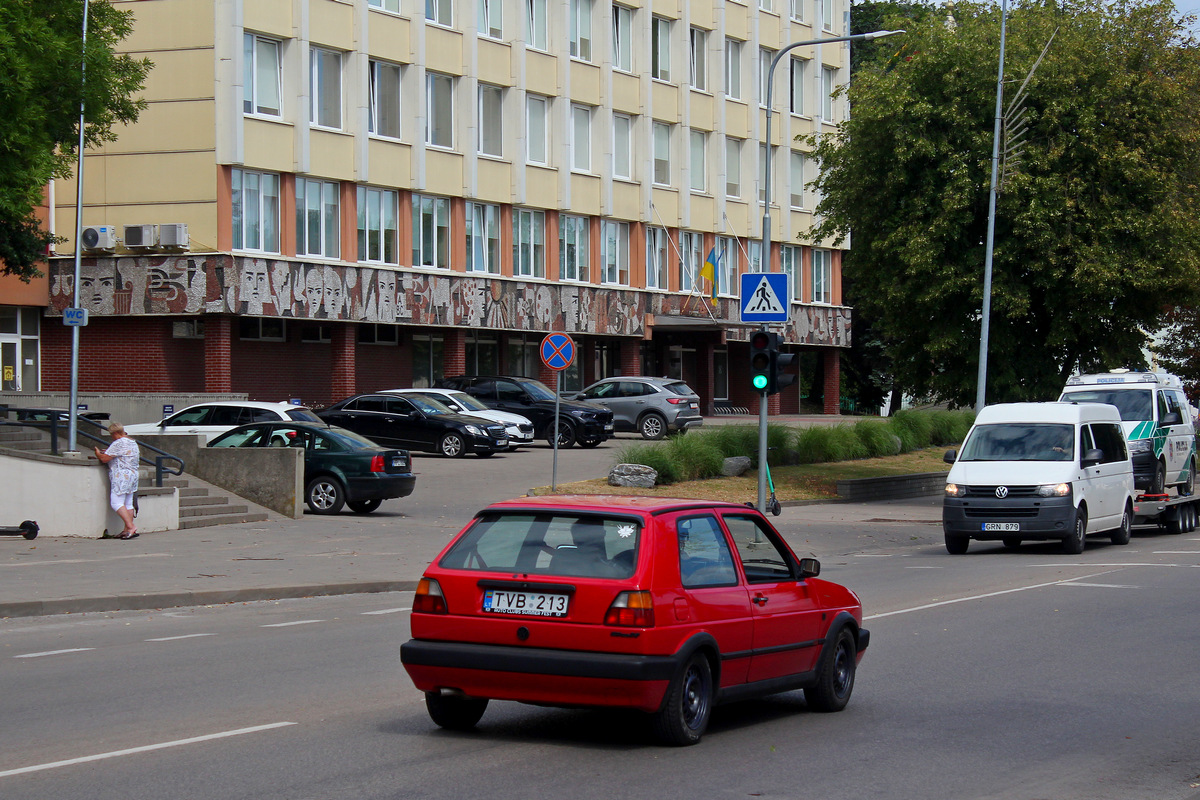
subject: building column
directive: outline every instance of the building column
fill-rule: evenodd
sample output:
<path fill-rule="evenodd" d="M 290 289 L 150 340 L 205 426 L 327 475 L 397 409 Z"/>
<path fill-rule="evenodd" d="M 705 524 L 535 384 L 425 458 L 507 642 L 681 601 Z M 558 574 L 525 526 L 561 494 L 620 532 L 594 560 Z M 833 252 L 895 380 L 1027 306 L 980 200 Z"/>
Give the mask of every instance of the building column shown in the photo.
<path fill-rule="evenodd" d="M 824 352 L 822 360 L 823 364 L 823 386 L 824 390 L 823 407 L 823 413 L 827 414 L 836 415 L 840 413 L 840 351 L 836 349 L 829 349 Z"/>
<path fill-rule="evenodd" d="M 715 414 L 713 398 L 714 394 L 714 382 L 713 378 L 714 366 L 714 343 L 710 340 L 705 340 L 700 343 L 697 349 L 697 366 L 696 385 L 692 387 L 701 399 L 701 413 L 707 416 Z"/>
<path fill-rule="evenodd" d="M 229 316 L 214 315 L 204 317 L 204 392 L 209 393 L 228 393 L 232 391 L 232 355 L 231 350 L 233 318 Z"/>
<path fill-rule="evenodd" d="M 455 377 L 467 374 L 465 348 L 466 335 L 462 329 L 451 328 L 443 330 L 443 377 Z"/>
<path fill-rule="evenodd" d="M 641 340 L 629 339 L 621 339 L 620 344 L 620 364 L 622 376 L 642 376 Z"/>
<path fill-rule="evenodd" d="M 336 401 L 357 393 L 356 383 L 357 369 L 356 358 L 357 336 L 357 323 L 352 323 L 333 324 L 331 334 L 331 361 L 330 394 L 332 400 Z"/>

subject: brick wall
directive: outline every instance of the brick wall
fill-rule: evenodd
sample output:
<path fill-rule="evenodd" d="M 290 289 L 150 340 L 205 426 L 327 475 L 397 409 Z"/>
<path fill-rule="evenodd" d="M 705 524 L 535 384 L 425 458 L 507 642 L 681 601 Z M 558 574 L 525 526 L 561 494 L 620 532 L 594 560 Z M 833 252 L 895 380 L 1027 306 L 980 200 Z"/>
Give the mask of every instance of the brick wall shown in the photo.
<path fill-rule="evenodd" d="M 378 390 L 410 387 L 412 383 L 412 366 L 411 351 L 407 346 L 364 344 L 358 344 L 356 358 L 356 392 L 369 392 Z"/>
<path fill-rule="evenodd" d="M 97 392 L 181 392 L 192 393 L 204 391 L 204 339 L 173 339 L 170 319 L 157 317 L 136 317 L 120 319 L 92 317 L 80 333 L 79 390 Z M 42 391 L 70 391 L 71 331 L 56 319 L 45 319 L 41 331 Z"/>
<path fill-rule="evenodd" d="M 823 367 L 823 384 L 824 390 L 823 413 L 835 415 L 840 412 L 840 355 L 839 350 L 825 350 L 822 361 Z"/>

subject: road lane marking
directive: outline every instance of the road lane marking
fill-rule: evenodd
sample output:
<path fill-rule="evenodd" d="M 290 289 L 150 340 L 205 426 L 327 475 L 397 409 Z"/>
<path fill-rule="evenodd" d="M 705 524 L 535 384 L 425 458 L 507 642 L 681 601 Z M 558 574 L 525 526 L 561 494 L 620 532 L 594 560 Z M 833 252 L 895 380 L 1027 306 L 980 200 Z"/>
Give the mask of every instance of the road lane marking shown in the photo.
<path fill-rule="evenodd" d="M 18 768 L 0 772 L 0 778 L 14 775 L 30 773 L 128 755 L 213 740 L 299 724 L 294 722 L 278 722 L 269 724 L 211 734 L 121 750 L 49 763 Z"/>
<path fill-rule="evenodd" d="M 364 615 L 378 615 L 398 613 L 411 611 L 411 607 L 405 607 L 401 608 L 396 608 L 376 610 L 364 612 L 360 612 Z"/>
<path fill-rule="evenodd" d="M 261 625 L 260 627 L 269 628 L 294 626 L 318 623 L 326 621 L 327 620 L 321 620 L 314 619 L 310 620 L 304 620 L 280 623 L 268 624 Z"/>
<path fill-rule="evenodd" d="M 889 558 L 894 556 L 894 554 L 872 554 L 858 553 L 853 555 L 853 557 L 860 558 Z"/>
<path fill-rule="evenodd" d="M 905 569 L 942 569 L 945 567 L 937 566 L 906 566 Z"/>
<path fill-rule="evenodd" d="M 1179 554 L 1200 555 L 1200 550 L 1194 550 L 1190 551 L 1182 550 L 1176 550 L 1174 551 L 1153 551 L 1153 554 Z"/>
<path fill-rule="evenodd" d="M 1101 588 L 1134 589 L 1141 588 L 1133 585 L 1120 585 L 1096 583 L 1078 582 L 1068 581 L 1061 584 L 1063 586 L 1075 586 Z"/>
<path fill-rule="evenodd" d="M 37 561 L 28 561 L 9 563 L 0 563 L 0 567 L 46 566 L 46 565 L 99 563 L 134 558 L 148 558 L 171 557 L 171 553 L 142 553 L 102 558 L 76 559 L 60 559 Z"/>
<path fill-rule="evenodd" d="M 94 650 L 95 648 L 86 647 L 84 648 L 76 648 L 25 654 L 13 656 L 13 658 L 33 658 L 63 654 Z"/>
<path fill-rule="evenodd" d="M 163 642 L 194 638 L 217 635 L 212 633 L 196 633 L 194 634 L 182 635 L 166 637 L 146 639 L 145 642 Z"/>
<path fill-rule="evenodd" d="M 862 617 L 864 621 L 919 611 L 976 600 L 989 598 L 1019 592 L 1059 585 L 1075 581 L 1098 577 L 1109 573 L 1114 570 L 1108 570 L 1104 572 L 1068 579 L 975 595 L 944 601 L 939 601 L 910 608 L 876 614 Z"/>

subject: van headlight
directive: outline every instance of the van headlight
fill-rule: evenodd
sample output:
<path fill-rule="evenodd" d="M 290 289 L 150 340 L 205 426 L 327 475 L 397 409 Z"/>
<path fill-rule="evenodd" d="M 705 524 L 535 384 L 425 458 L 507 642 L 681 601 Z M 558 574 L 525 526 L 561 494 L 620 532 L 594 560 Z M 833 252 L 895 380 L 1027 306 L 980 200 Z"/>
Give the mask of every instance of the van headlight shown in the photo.
<path fill-rule="evenodd" d="M 951 483 L 947 483 L 945 489 L 946 496 L 951 497 L 961 497 L 967 495 L 967 486 Z"/>
<path fill-rule="evenodd" d="M 1058 497 L 1069 496 L 1071 492 L 1071 485 L 1067 483 L 1052 484 L 1042 485 L 1037 488 L 1037 495 L 1043 497 Z"/>
<path fill-rule="evenodd" d="M 1129 450 L 1131 454 L 1136 454 L 1150 452 L 1153 450 L 1153 440 L 1148 438 L 1147 438 L 1135 440 L 1129 443 Z"/>

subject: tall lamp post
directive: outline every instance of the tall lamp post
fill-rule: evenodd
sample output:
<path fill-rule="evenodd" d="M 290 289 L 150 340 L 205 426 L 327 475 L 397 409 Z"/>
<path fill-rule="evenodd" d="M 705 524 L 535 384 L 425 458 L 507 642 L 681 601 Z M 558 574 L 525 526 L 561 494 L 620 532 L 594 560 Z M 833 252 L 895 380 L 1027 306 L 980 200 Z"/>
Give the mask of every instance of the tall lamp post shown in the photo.
<path fill-rule="evenodd" d="M 792 43 L 781 49 L 773 58 L 768 69 L 765 123 L 764 192 L 761 248 L 760 253 L 760 270 L 768 272 L 770 261 L 771 225 L 770 209 L 772 172 L 771 168 L 772 150 L 771 129 L 773 110 L 773 77 L 776 66 L 787 53 L 799 47 L 841 42 L 867 41 L 904 33 L 904 29 L 893 31 L 880 31 L 837 37 L 808 40 Z M 762 465 L 767 464 L 767 411 L 766 394 L 760 395 L 759 427 L 758 510 L 764 512 L 767 484 L 766 470 Z"/>
<path fill-rule="evenodd" d="M 80 303 L 81 257 L 84 153 L 85 143 L 86 44 L 89 10 L 89 0 L 84 0 L 83 9 L 81 55 L 81 89 L 76 180 L 76 218 L 74 252 L 73 308 L 78 308 Z M 68 452 L 77 452 L 78 379 L 80 344 L 80 325 L 72 325 L 72 338 L 68 411 Z"/>

